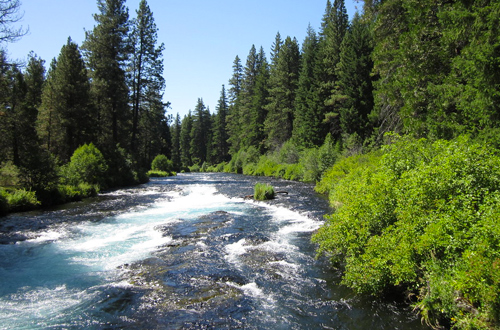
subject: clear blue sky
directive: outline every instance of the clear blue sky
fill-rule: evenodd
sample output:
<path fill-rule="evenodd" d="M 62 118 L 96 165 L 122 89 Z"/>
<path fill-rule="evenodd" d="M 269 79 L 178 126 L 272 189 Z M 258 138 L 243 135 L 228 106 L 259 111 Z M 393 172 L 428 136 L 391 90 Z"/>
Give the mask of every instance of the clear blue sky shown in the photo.
<path fill-rule="evenodd" d="M 164 75 L 166 80 L 165 101 L 171 101 L 170 114 L 180 113 L 181 117 L 195 107 L 198 98 L 203 98 L 205 105 L 210 107 L 210 111 L 214 113 L 223 83 L 227 86 L 232 73 L 232 65 L 236 55 L 240 57 L 244 66 L 250 48 L 254 43 L 258 50 L 262 45 L 268 58 L 271 46 L 278 30 L 283 39 L 287 36 L 296 37 L 301 45 L 309 23 L 318 33 L 325 8 L 327 0 L 148 0 L 158 28 L 159 42 L 165 43 L 164 62 L 165 68 Z M 68 37 L 81 46 L 85 36 L 84 30 L 91 31 L 95 24 L 92 14 L 97 13 L 97 0 L 21 0 L 24 17 L 20 24 L 29 28 L 29 34 L 17 42 L 6 46 L 10 58 L 25 60 L 29 52 L 33 51 L 46 62 L 47 68 L 52 58 L 57 57 Z M 354 0 L 345 0 L 350 20 L 356 11 L 356 6 L 362 7 L 362 3 Z M 130 16 L 134 17 L 140 0 L 127 0 Z"/>

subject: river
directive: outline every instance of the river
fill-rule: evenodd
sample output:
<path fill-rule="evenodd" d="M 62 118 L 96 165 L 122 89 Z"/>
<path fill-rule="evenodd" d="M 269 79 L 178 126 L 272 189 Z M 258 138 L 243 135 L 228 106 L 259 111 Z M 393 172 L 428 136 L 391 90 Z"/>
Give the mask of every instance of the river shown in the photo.
<path fill-rule="evenodd" d="M 148 184 L 126 189 L 111 191 L 94 198 L 50 210 L 13 214 L 0 219 L 0 329 L 304 329 L 426 329 L 411 309 L 401 303 L 357 295 L 339 284 L 340 274 L 328 268 L 326 261 L 315 259 L 315 247 L 310 241 L 311 234 L 323 223 L 322 215 L 329 212 L 327 201 L 313 192 L 311 185 L 287 181 L 217 173 L 180 174 L 176 177 L 152 179 Z M 270 182 L 276 190 L 287 191 L 272 201 L 256 202 L 242 197 L 252 194 L 255 182 Z"/>

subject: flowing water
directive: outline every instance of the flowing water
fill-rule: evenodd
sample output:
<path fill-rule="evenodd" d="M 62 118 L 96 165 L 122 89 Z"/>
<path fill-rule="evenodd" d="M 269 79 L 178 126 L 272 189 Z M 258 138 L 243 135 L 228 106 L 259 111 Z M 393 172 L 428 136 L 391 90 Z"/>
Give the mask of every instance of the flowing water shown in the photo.
<path fill-rule="evenodd" d="M 57 209 L 11 215 L 0 219 L 0 329 L 325 329 L 425 329 L 411 310 L 401 303 L 360 296 L 339 285 L 340 275 L 330 270 L 326 262 L 315 260 L 315 247 L 310 241 L 311 234 L 323 223 L 322 215 L 329 212 L 326 200 L 314 194 L 310 185 L 285 181 L 226 174 L 186 174 L 171 178 L 157 179 L 138 187 L 110 192 L 84 202 L 70 204 Z M 288 191 L 272 201 L 256 202 L 243 198 L 253 193 L 253 185 L 257 182 L 272 182 L 276 190 Z"/>

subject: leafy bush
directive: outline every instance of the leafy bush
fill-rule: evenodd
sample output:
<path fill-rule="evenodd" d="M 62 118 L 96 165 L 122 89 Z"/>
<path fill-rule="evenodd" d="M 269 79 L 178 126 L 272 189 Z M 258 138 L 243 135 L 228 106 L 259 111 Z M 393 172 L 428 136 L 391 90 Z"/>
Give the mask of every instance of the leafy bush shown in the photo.
<path fill-rule="evenodd" d="M 189 172 L 200 172 L 201 170 L 201 169 L 200 165 L 197 164 L 193 164 L 195 165 L 189 167 Z"/>
<path fill-rule="evenodd" d="M 175 176 L 176 174 L 175 172 L 171 172 L 155 170 L 151 170 L 147 172 L 147 175 L 150 177 L 164 177 Z"/>
<path fill-rule="evenodd" d="M 286 166 L 286 169 L 284 174 L 282 177 L 283 179 L 297 181 L 301 181 L 303 178 L 304 169 L 302 165 L 300 164 L 290 164 Z"/>
<path fill-rule="evenodd" d="M 262 183 L 257 183 L 254 188 L 254 199 L 257 200 L 265 200 L 274 199 L 275 195 L 275 193 L 274 189 L 271 185 Z"/>
<path fill-rule="evenodd" d="M 172 160 L 169 160 L 165 155 L 161 154 L 156 156 L 152 162 L 151 166 L 151 170 L 155 171 L 172 172 L 173 170 L 173 164 Z"/>
<path fill-rule="evenodd" d="M 23 211 L 31 210 L 37 208 L 40 204 L 36 197 L 35 191 L 28 191 L 24 189 L 18 189 L 11 193 L 6 193 L 8 194 L 2 193 L 2 194 L 7 201 L 8 211 L 12 212 Z"/>
<path fill-rule="evenodd" d="M 216 164 L 215 171 L 216 172 L 224 172 L 225 167 L 227 164 L 228 163 L 225 162 L 221 163 L 217 165 Z"/>
<path fill-rule="evenodd" d="M 92 143 L 88 145 L 86 144 L 76 149 L 71 158 L 70 162 L 63 167 L 62 170 L 63 182 L 70 185 L 77 186 L 82 183 L 87 183 L 93 185 L 97 185 L 101 187 L 105 186 L 106 178 L 106 172 L 108 168 L 104 156 Z"/>
<path fill-rule="evenodd" d="M 337 265 L 344 265 L 345 270 L 342 282 L 355 290 L 374 294 L 395 289 L 406 290 L 417 298 L 416 307 L 426 322 L 435 326 L 444 320 L 451 323 L 453 329 L 491 329 L 500 326 L 500 201 L 500 157 L 484 144 L 474 143 L 466 136 L 454 140 L 432 142 L 407 138 L 396 139 L 379 153 L 351 157 L 341 161 L 323 176 L 321 188 L 330 192 L 330 201 L 336 210 L 313 238 L 319 245 L 318 252 L 328 255 Z"/>
<path fill-rule="evenodd" d="M 363 155 L 357 155 L 340 159 L 335 164 L 322 174 L 322 180 L 316 185 L 315 189 L 318 193 L 327 194 L 334 190 L 335 186 L 350 173 L 359 169 L 363 170 L 365 167 L 376 166 L 380 160 L 381 153 L 378 151 Z"/>
<path fill-rule="evenodd" d="M 59 185 L 57 188 L 58 199 L 57 203 L 65 203 L 74 201 L 78 201 L 88 197 L 92 197 L 97 195 L 99 191 L 99 185 L 93 185 L 86 183 L 81 183 L 77 186 L 69 185 Z"/>
<path fill-rule="evenodd" d="M 317 182 L 321 177 L 322 173 L 320 170 L 320 162 L 318 150 L 317 148 L 310 148 L 312 149 L 307 149 L 302 152 L 299 163 L 302 167 L 303 171 L 302 176 L 302 180 L 306 182 Z"/>
<path fill-rule="evenodd" d="M 278 153 L 278 162 L 285 164 L 295 164 L 299 162 L 300 156 L 299 148 L 291 141 L 293 140 L 289 140 L 283 144 Z"/>
<path fill-rule="evenodd" d="M 250 148 L 244 149 L 239 150 L 231 159 L 229 163 L 224 167 L 224 172 L 243 174 L 243 170 L 246 165 L 258 162 L 260 155 L 258 151 L 255 147 L 251 146 Z"/>
<path fill-rule="evenodd" d="M 328 134 L 323 145 L 319 148 L 318 152 L 319 168 L 320 173 L 324 173 L 328 169 L 335 164 L 341 153 L 341 146 L 340 142 L 334 143 L 334 141 L 330 134 Z"/>

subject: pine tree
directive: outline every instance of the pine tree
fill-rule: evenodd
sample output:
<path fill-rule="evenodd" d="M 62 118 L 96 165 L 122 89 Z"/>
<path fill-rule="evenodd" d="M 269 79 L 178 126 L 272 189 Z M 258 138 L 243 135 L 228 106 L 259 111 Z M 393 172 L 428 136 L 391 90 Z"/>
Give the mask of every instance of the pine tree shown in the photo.
<path fill-rule="evenodd" d="M 9 161 L 12 162 L 11 134 L 10 135 L 12 117 L 12 113 L 10 110 L 10 105 L 8 101 L 10 93 L 10 84 L 8 74 L 10 66 L 7 59 L 6 52 L 0 48 L 0 136 L 3 136 L 0 140 L 0 154 L 3 155 L 0 161 L 0 165 L 5 162 Z"/>
<path fill-rule="evenodd" d="M 229 81 L 229 85 L 230 85 L 228 100 L 230 105 L 234 105 L 239 97 L 241 89 L 241 87 L 243 76 L 243 68 L 239 56 L 236 56 L 234 61 L 233 64 L 233 75 Z"/>
<path fill-rule="evenodd" d="M 233 74 L 229 82 L 229 110 L 227 118 L 227 128 L 229 135 L 228 141 L 230 145 L 230 153 L 235 154 L 239 150 L 240 146 L 240 142 L 239 136 L 241 131 L 240 118 L 240 98 L 243 75 L 243 69 L 240 58 L 237 55 L 233 63 Z"/>
<path fill-rule="evenodd" d="M 8 144 L 9 154 L 12 156 L 7 159 L 12 159 L 15 166 L 22 167 L 23 165 L 22 160 L 26 152 L 25 147 L 34 141 L 26 140 L 25 134 L 31 135 L 31 128 L 35 126 L 31 122 L 32 118 L 29 116 L 29 112 L 24 104 L 27 91 L 27 87 L 22 73 L 16 64 L 10 65 L 10 67 L 7 72 L 7 98 L 5 104 L 6 113 L 7 130 L 5 138 L 9 141 Z"/>
<path fill-rule="evenodd" d="M 174 171 L 180 171 L 182 165 L 181 160 L 181 120 L 178 112 L 173 123 L 170 127 L 172 139 L 172 144 L 171 148 L 172 152 L 172 160 L 174 167 Z"/>
<path fill-rule="evenodd" d="M 147 149 L 154 148 L 148 144 L 155 144 L 160 145 L 162 142 L 155 138 L 159 135 L 149 133 L 148 130 L 155 130 L 166 119 L 162 115 L 162 105 L 163 91 L 165 87 L 165 82 L 163 76 L 163 64 L 162 53 L 164 49 L 164 44 L 157 45 L 157 28 L 151 11 L 146 0 L 141 0 L 136 18 L 133 22 L 133 26 L 131 34 L 132 56 L 130 64 L 131 77 L 130 82 L 130 87 L 132 103 L 132 119 L 131 146 L 132 152 L 136 154 L 143 153 L 140 157 L 142 161 L 143 165 L 150 164 L 150 157 L 146 156 Z M 138 150 L 140 144 L 142 147 L 142 153 Z M 148 117 L 155 120 L 150 120 L 142 117 Z M 156 108 L 158 113 L 153 113 Z M 141 133 L 147 136 L 139 136 Z"/>
<path fill-rule="evenodd" d="M 36 191 L 40 197 L 44 191 L 51 191 L 57 181 L 56 165 L 53 156 L 46 150 L 42 148 L 37 134 L 36 127 L 38 113 L 42 100 L 43 89 L 45 82 L 45 69 L 43 60 L 31 52 L 28 57 L 28 64 L 24 73 L 24 79 L 26 90 L 23 106 L 24 111 L 21 114 L 20 129 L 21 127 L 19 143 L 20 161 L 20 181 L 21 185 L 28 189 Z"/>
<path fill-rule="evenodd" d="M 93 16 L 97 24 L 92 31 L 86 32 L 86 38 L 82 48 L 85 50 L 86 59 L 92 81 L 93 96 L 98 110 L 99 136 L 99 144 L 109 149 L 114 149 L 117 144 L 127 145 L 129 140 L 128 136 L 131 113 L 128 104 L 128 90 L 125 77 L 125 72 L 130 54 L 130 45 L 128 41 L 128 36 L 130 24 L 128 10 L 125 6 L 125 0 L 98 0 L 98 7 L 99 13 Z"/>
<path fill-rule="evenodd" d="M 209 111 L 205 106 L 202 99 L 199 98 L 196 106 L 194 112 L 192 119 L 192 126 L 190 136 L 190 149 L 191 159 L 193 164 L 197 164 L 201 166 L 207 159 L 207 155 L 209 154 L 208 150 L 210 142 L 211 118 Z"/>
<path fill-rule="evenodd" d="M 263 48 L 261 47 L 258 55 L 256 71 L 257 69 L 257 75 L 254 88 L 254 92 L 251 105 L 250 123 L 249 127 L 248 146 L 254 146 L 260 153 L 264 153 L 265 149 L 265 140 L 264 125 L 267 115 L 267 111 L 266 107 L 269 99 L 269 90 L 270 69 Z"/>
<path fill-rule="evenodd" d="M 64 162 L 68 161 L 75 150 L 83 144 L 91 142 L 95 136 L 94 128 L 96 123 L 90 96 L 90 84 L 85 65 L 78 47 L 69 37 L 67 43 L 63 46 L 57 60 L 52 65 L 49 77 L 42 96 L 43 101 L 39 112 L 39 136 L 50 145 L 49 151 Z"/>
<path fill-rule="evenodd" d="M 46 80 L 42 92 L 42 102 L 37 117 L 36 129 L 42 147 L 51 153 L 57 151 L 57 148 L 62 145 L 62 141 L 59 141 L 63 135 L 60 131 L 62 128 L 60 117 L 56 114 L 56 107 L 57 101 L 54 80 L 54 75 L 57 65 L 57 61 L 54 57 L 50 64 Z"/>
<path fill-rule="evenodd" d="M 299 76 L 300 64 L 300 54 L 297 40 L 287 37 L 279 51 L 276 60 L 275 58 L 271 70 L 271 75 L 269 81 L 269 102 L 266 108 L 268 112 L 265 122 L 265 130 L 267 137 L 267 144 L 268 148 L 273 149 L 279 148 L 286 141 L 291 138 L 293 129 L 295 102 Z"/>
<path fill-rule="evenodd" d="M 263 127 L 266 114 L 265 106 L 267 102 L 267 87 L 269 76 L 269 67 L 262 46 L 258 54 L 254 45 L 253 45 L 248 55 L 241 86 L 241 90 L 239 100 L 239 109 L 240 133 L 238 137 L 240 141 L 240 148 L 247 148 L 252 146 L 262 150 L 264 141 Z"/>
<path fill-rule="evenodd" d="M 322 22 L 322 29 L 320 35 L 320 47 L 319 51 L 320 71 L 320 98 L 323 103 L 323 109 L 322 111 L 323 117 L 330 125 L 330 130 L 335 139 L 340 137 L 340 127 L 339 114 L 337 110 L 334 106 L 334 101 L 331 96 L 335 94 L 335 88 L 337 80 L 336 67 L 340 60 L 340 49 L 343 39 L 348 28 L 349 22 L 344 0 L 334 0 L 333 6 L 329 0 L 328 0 L 324 16 Z"/>
<path fill-rule="evenodd" d="M 323 123 L 324 115 L 322 112 L 323 106 L 321 103 L 319 92 L 319 64 L 318 57 L 319 43 L 317 35 L 311 26 L 308 26 L 307 35 L 302 45 L 301 60 L 301 69 L 299 79 L 295 104 L 296 109 L 293 130 L 293 137 L 295 142 L 300 146 L 309 148 L 315 146 L 319 146 L 323 143 L 326 132 L 325 124 Z"/>
<path fill-rule="evenodd" d="M 180 156 L 183 169 L 189 166 L 193 165 L 191 154 L 191 133 L 193 124 L 193 120 L 192 115 L 190 110 L 187 115 L 185 115 L 183 119 L 181 124 L 180 137 Z"/>
<path fill-rule="evenodd" d="M 28 64 L 26 70 L 25 76 L 25 80 L 27 85 L 27 89 L 26 102 L 27 106 L 31 108 L 30 113 L 33 120 L 36 120 L 38 108 L 41 104 L 42 100 L 42 96 L 43 86 L 45 82 L 45 66 L 44 68 L 45 61 L 32 52 L 28 55 Z"/>
<path fill-rule="evenodd" d="M 373 47 L 370 31 L 367 23 L 363 21 L 360 15 L 356 13 L 352 21 L 351 26 L 344 39 L 341 48 L 340 60 L 336 72 L 338 77 L 337 86 L 337 93 L 334 97 L 339 108 L 340 118 L 340 126 L 344 135 L 349 135 L 356 134 L 363 140 L 369 137 L 371 133 L 371 125 L 369 116 L 373 109 L 374 104 L 373 97 L 373 90 L 371 74 L 373 67 L 373 62 L 371 58 Z"/>
<path fill-rule="evenodd" d="M 280 50 L 282 46 L 283 42 L 281 38 L 281 34 L 278 31 L 275 37 L 275 40 L 272 45 L 271 50 L 271 59 L 270 57 L 271 63 L 271 67 L 275 67 L 277 64 L 278 59 Z"/>
<path fill-rule="evenodd" d="M 227 116 L 229 107 L 224 84 L 222 88 L 219 100 L 217 105 L 213 128 L 213 143 L 212 152 L 214 163 L 218 164 L 230 160 L 229 151 L 229 145 L 228 141 L 229 137 L 227 130 Z"/>

